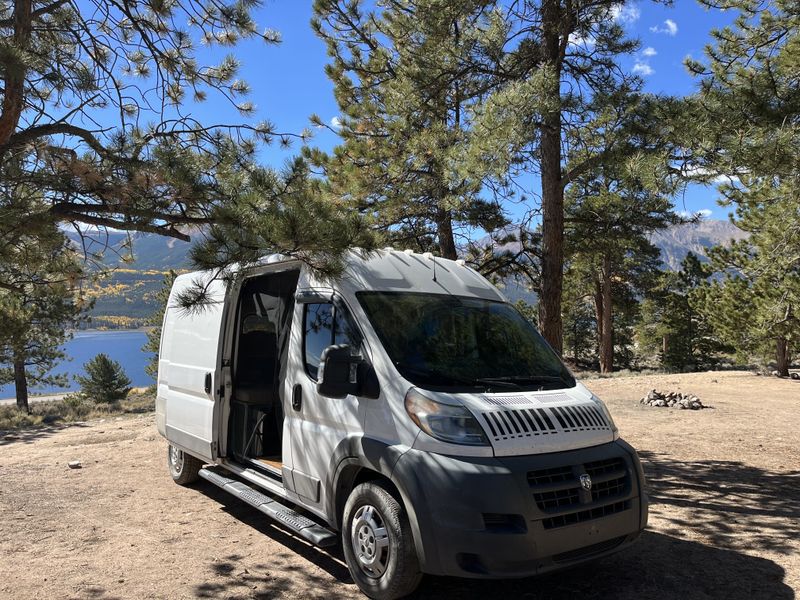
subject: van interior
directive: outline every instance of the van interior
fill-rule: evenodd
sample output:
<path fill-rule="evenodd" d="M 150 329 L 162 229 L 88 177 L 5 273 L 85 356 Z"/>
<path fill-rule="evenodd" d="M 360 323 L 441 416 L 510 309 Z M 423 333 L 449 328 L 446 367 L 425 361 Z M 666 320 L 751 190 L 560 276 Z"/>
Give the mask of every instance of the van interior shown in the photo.
<path fill-rule="evenodd" d="M 233 348 L 233 389 L 229 427 L 230 452 L 237 461 L 250 464 L 264 471 L 279 474 L 282 464 L 281 450 L 282 446 L 283 414 L 279 383 L 286 368 L 295 293 L 300 273 L 298 269 L 259 276 L 245 281 L 240 291 Z"/>

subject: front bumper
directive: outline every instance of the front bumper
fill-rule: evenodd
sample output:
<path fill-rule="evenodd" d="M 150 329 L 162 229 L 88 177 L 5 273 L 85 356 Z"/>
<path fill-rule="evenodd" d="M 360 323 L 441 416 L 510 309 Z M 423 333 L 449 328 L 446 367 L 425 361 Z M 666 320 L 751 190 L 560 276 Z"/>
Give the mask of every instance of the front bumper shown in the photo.
<path fill-rule="evenodd" d="M 398 460 L 393 475 L 407 501 L 423 573 L 467 577 L 520 577 L 541 573 L 607 554 L 625 547 L 637 537 L 647 523 L 647 501 L 643 489 L 643 474 L 636 452 L 626 442 L 618 441 L 584 449 L 547 454 L 513 457 L 455 457 L 410 450 Z M 592 491 L 581 488 L 580 475 L 589 473 L 595 480 Z"/>

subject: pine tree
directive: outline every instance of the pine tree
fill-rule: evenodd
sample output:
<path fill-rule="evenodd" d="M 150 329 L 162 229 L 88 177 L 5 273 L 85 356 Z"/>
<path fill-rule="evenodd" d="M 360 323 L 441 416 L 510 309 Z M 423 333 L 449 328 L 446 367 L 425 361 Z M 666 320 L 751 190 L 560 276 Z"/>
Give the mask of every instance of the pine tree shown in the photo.
<path fill-rule="evenodd" d="M 800 303 L 800 109 L 800 14 L 794 1 L 778 0 L 767 4 L 746 0 L 703 0 L 710 6 L 722 6 L 740 12 L 732 26 L 713 32 L 714 44 L 706 48 L 706 61 L 688 61 L 689 68 L 700 78 L 700 90 L 694 102 L 694 129 L 687 129 L 687 145 L 694 146 L 695 171 L 704 179 L 722 177 L 727 181 L 719 187 L 722 204 L 734 207 L 733 220 L 738 227 L 751 234 L 748 240 L 715 250 L 713 263 L 726 277 L 712 286 L 706 311 L 721 333 L 741 353 L 763 353 L 766 345 L 772 345 L 779 373 L 788 374 L 791 349 L 798 344 Z"/>
<path fill-rule="evenodd" d="M 70 330 L 86 319 L 86 312 L 91 305 L 80 292 L 81 270 L 74 252 L 62 232 L 51 223 L 33 223 L 30 235 L 25 230 L 13 232 L 14 244 L 6 246 L 0 262 L 0 382 L 15 382 L 17 407 L 28 412 L 28 388 L 32 385 L 66 385 L 65 377 L 49 375 L 50 370 L 65 357 L 61 348 L 64 342 L 71 337 Z"/>
<path fill-rule="evenodd" d="M 593 304 L 593 295 L 584 280 L 576 270 L 566 269 L 562 299 L 563 305 L 562 311 L 564 328 L 564 358 L 570 359 L 576 367 L 591 367 L 596 358 L 597 340 L 597 331 L 596 316 Z"/>
<path fill-rule="evenodd" d="M 112 404 L 126 398 L 130 388 L 131 381 L 126 375 L 120 363 L 111 359 L 105 353 L 100 353 L 93 358 L 84 365 L 85 376 L 75 376 L 75 380 L 81 385 L 81 394 L 98 404 Z"/>
<path fill-rule="evenodd" d="M 660 262 L 660 252 L 648 239 L 650 233 L 679 221 L 670 198 L 678 183 L 669 175 L 669 156 L 667 147 L 644 130 L 651 117 L 648 110 L 653 100 L 630 89 L 614 89 L 610 99 L 598 93 L 592 112 L 593 118 L 569 136 L 570 146 L 568 166 L 582 166 L 567 191 L 565 210 L 566 254 L 569 277 L 591 298 L 595 311 L 600 372 L 607 373 L 614 369 L 615 345 L 621 352 L 625 362 L 631 363 L 631 354 L 623 342 L 623 330 L 615 331 L 615 321 L 623 324 L 629 340 L 639 297 L 653 285 Z M 606 156 L 602 164 L 591 166 L 591 157 Z M 627 139 L 619 139 L 622 131 L 628 134 Z M 638 126 L 641 130 L 637 135 L 632 135 Z"/>
<path fill-rule="evenodd" d="M 718 364 L 720 353 L 730 350 L 720 340 L 710 320 L 703 310 L 707 302 L 708 282 L 712 269 L 709 265 L 702 263 L 691 251 L 682 262 L 680 272 L 664 271 L 659 275 L 659 282 L 642 302 L 641 311 L 641 321 L 637 326 L 637 337 L 642 349 L 658 355 L 661 366 L 672 371 L 696 371 L 712 368 Z"/>
<path fill-rule="evenodd" d="M 618 0 L 576 2 L 559 0 L 526 0 L 509 4 L 506 18 L 508 43 L 498 74 L 500 85 L 487 99 L 476 123 L 476 129 L 500 134 L 486 137 L 488 146 L 495 152 L 484 151 L 484 155 L 511 156 L 511 163 L 524 174 L 536 172 L 541 184 L 541 273 L 540 322 L 543 335 L 558 352 L 562 350 L 562 302 L 565 252 L 564 192 L 583 173 L 602 164 L 615 152 L 617 143 L 626 143 L 632 133 L 624 128 L 614 129 L 616 136 L 594 152 L 588 152 L 579 160 L 569 159 L 569 139 L 597 117 L 597 109 L 614 108 L 617 90 L 635 90 L 639 78 L 626 72 L 619 63 L 620 56 L 635 51 L 639 41 L 626 37 L 623 27 L 624 3 Z M 639 128 L 640 133 L 649 131 L 652 139 L 668 139 L 657 134 L 668 123 L 652 119 L 647 126 Z"/>
<path fill-rule="evenodd" d="M 221 165 L 217 173 L 218 184 L 231 201 L 214 209 L 213 223 L 204 230 L 203 238 L 191 248 L 190 258 L 195 268 L 213 271 L 217 277 L 230 280 L 242 274 L 246 267 L 254 264 L 266 254 L 278 253 L 301 260 L 321 276 L 336 276 L 342 272 L 344 254 L 349 249 L 358 248 L 367 253 L 377 247 L 379 237 L 364 218 L 349 205 L 331 197 L 321 179 L 313 177 L 305 160 L 296 159 L 282 172 L 248 163 L 235 162 Z M 178 301 L 183 307 L 202 306 L 207 299 L 205 284 L 199 282 L 178 297 Z"/>
<path fill-rule="evenodd" d="M 482 194 L 486 180 L 501 176 L 504 166 L 474 159 L 476 135 L 471 126 L 475 110 L 491 84 L 483 58 L 500 53 L 506 29 L 492 1 L 445 2 L 441 0 L 417 0 L 384 3 L 375 8 L 359 0 L 316 0 L 312 25 L 327 45 L 332 62 L 327 68 L 341 112 L 337 131 L 343 142 L 330 155 L 316 150 L 307 152 L 310 161 L 326 175 L 330 193 L 368 216 L 390 242 L 424 251 L 433 250 L 447 258 L 457 258 L 458 247 L 474 230 L 495 231 L 507 223 L 499 205 Z M 317 116 L 314 124 L 323 125 Z"/>
<path fill-rule="evenodd" d="M 3 226 L 20 229 L 39 222 L 72 224 L 85 233 L 87 226 L 151 232 L 187 240 L 186 227 L 208 223 L 214 206 L 224 200 L 215 182 L 214 170 L 221 160 L 233 154 L 245 159 L 253 155 L 256 142 L 276 140 L 289 143 L 291 135 L 279 134 L 271 123 L 250 121 L 254 108 L 246 99 L 248 84 L 239 78 L 239 60 L 230 54 L 213 63 L 208 59 L 220 53 L 199 50 L 200 45 L 216 48 L 230 47 L 244 40 L 259 39 L 270 44 L 280 41 L 276 31 L 259 31 L 251 13 L 259 2 L 247 1 L 186 0 L 141 2 L 0 0 L 0 182 L 4 185 L 25 185 L 40 192 L 42 206 L 29 210 L 11 195 L 0 194 L 0 208 L 5 214 Z M 211 94 L 217 94 L 239 108 L 243 122 L 200 122 L 190 109 Z"/>
<path fill-rule="evenodd" d="M 751 183 L 745 192 L 750 202 L 738 204 L 736 224 L 752 235 L 747 239 L 711 250 L 712 265 L 725 274 L 723 280 L 712 283 L 703 310 L 718 329 L 723 339 L 737 349 L 741 355 L 774 356 L 778 374 L 788 377 L 792 354 L 800 345 L 800 238 L 790 232 L 800 221 L 800 204 L 791 198 L 796 194 L 796 189 L 786 189 L 785 184 L 776 189 L 769 183 L 760 188 Z M 761 194 L 769 195 L 767 200 L 757 201 Z"/>

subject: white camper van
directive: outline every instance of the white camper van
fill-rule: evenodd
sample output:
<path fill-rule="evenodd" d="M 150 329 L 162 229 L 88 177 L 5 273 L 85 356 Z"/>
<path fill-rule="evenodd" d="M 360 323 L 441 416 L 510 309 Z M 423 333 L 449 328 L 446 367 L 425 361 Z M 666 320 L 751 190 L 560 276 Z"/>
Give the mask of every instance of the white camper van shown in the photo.
<path fill-rule="evenodd" d="M 647 505 L 640 462 L 634 449 L 620 439 L 606 406 L 573 377 L 543 339 L 493 285 L 463 263 L 412 252 L 387 249 L 366 255 L 351 251 L 343 274 L 334 281 L 318 280 L 300 262 L 273 255 L 228 286 L 204 273 L 185 274 L 176 279 L 163 323 L 156 409 L 158 431 L 168 439 L 168 467 L 175 482 L 186 485 L 201 477 L 244 500 L 298 536 L 322 547 L 341 542 L 352 577 L 367 597 L 390 599 L 410 594 L 424 573 L 465 577 L 511 578 L 536 574 L 612 553 L 630 544 L 647 524 Z M 200 311 L 185 312 L 176 302 L 177 296 L 199 280 L 207 285 L 211 303 Z"/>

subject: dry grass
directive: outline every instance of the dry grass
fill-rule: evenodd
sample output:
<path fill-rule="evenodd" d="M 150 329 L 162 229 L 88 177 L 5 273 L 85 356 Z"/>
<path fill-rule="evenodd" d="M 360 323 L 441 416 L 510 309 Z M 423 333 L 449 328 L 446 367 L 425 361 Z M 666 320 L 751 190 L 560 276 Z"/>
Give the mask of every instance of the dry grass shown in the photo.
<path fill-rule="evenodd" d="M 14 405 L 0 406 L 0 432 L 28 428 L 78 422 L 113 415 L 135 414 L 154 411 L 155 395 L 149 388 L 133 389 L 126 399 L 116 404 L 97 404 L 76 394 L 68 395 L 63 400 L 43 401 L 31 401 L 30 406 L 30 413 L 20 410 Z"/>

